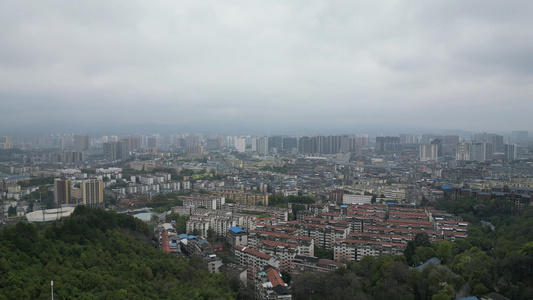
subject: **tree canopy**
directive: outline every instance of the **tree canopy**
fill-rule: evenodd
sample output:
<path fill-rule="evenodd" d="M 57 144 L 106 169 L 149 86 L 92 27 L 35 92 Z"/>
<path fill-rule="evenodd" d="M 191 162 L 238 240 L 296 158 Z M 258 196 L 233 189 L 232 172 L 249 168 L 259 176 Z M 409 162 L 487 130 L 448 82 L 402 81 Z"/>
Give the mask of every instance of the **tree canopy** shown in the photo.
<path fill-rule="evenodd" d="M 241 298 L 239 282 L 220 274 L 209 274 L 201 261 L 179 258 L 162 252 L 149 245 L 147 224 L 130 216 L 79 205 L 70 217 L 39 229 L 33 224 L 22 222 L 4 229 L 0 234 L 0 299 L 50 299 L 50 281 L 54 280 L 54 295 L 59 299 L 211 299 L 217 298 L 232 299 Z"/>

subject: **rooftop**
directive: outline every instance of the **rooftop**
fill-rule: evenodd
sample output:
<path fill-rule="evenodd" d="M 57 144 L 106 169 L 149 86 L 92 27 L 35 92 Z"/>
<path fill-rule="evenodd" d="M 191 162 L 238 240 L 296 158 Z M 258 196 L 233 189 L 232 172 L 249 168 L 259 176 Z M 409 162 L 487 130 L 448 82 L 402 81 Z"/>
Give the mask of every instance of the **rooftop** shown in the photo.
<path fill-rule="evenodd" d="M 229 230 L 232 231 L 232 232 L 237 234 L 238 233 L 245 233 L 245 231 L 239 227 L 230 227 Z"/>

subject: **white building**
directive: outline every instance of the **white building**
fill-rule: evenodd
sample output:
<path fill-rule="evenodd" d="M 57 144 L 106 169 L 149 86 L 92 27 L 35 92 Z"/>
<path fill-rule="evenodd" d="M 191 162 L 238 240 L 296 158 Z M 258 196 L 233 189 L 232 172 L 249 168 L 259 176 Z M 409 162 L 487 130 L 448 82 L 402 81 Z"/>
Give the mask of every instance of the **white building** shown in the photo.
<path fill-rule="evenodd" d="M 346 192 L 343 196 L 343 204 L 370 204 L 371 202 L 372 196 L 370 195 L 364 195 L 346 194 Z"/>
<path fill-rule="evenodd" d="M 243 138 L 235 138 L 235 147 L 237 151 L 241 153 L 244 152 L 245 152 L 246 146 L 246 140 Z"/>

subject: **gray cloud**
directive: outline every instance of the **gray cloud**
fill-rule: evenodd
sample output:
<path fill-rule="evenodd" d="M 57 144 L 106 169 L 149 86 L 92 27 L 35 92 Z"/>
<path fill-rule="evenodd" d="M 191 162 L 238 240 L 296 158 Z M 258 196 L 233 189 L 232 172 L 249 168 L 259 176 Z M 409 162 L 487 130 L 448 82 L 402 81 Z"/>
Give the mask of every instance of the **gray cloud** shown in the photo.
<path fill-rule="evenodd" d="M 4 108 L 0 112 L 0 124 L 53 120 L 93 122 L 110 120 L 127 123 L 138 121 L 171 124 L 199 121 L 216 123 L 232 121 L 248 124 L 302 125 L 339 127 L 382 122 L 412 126 L 432 124 L 436 128 L 462 128 L 472 130 L 532 130 L 529 115 L 533 108 L 531 80 L 533 68 L 533 25 L 530 19 L 533 4 L 526 2 L 470 1 L 308 1 L 248 2 L 102 1 L 3 1 L 0 5 L 0 98 Z"/>

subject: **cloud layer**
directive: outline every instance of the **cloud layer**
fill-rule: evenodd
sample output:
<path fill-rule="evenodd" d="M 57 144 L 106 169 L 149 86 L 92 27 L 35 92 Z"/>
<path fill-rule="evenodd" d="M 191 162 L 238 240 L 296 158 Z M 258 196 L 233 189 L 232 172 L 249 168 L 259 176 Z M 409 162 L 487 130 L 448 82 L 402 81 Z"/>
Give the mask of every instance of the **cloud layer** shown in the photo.
<path fill-rule="evenodd" d="M 533 23 L 533 2 L 467 1 L 121 1 L 1 1 L 0 6 L 0 126 L 30 121 L 93 122 L 156 122 L 168 124 L 199 122 L 217 124 L 231 121 L 268 127 L 272 123 L 282 126 L 301 125 L 357 128 L 360 124 L 383 123 L 475 130 L 533 130 L 530 116 L 533 111 Z"/>

